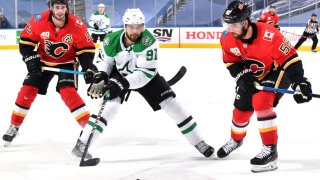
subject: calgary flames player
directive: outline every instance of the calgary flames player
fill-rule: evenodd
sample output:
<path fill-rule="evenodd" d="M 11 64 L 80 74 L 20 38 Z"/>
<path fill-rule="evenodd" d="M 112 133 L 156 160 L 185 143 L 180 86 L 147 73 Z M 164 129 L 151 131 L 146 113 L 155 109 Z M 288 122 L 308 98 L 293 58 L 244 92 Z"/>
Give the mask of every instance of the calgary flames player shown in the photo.
<path fill-rule="evenodd" d="M 280 30 L 280 27 L 278 23 L 279 23 L 279 17 L 276 12 L 276 8 L 275 5 L 270 5 L 269 7 L 269 11 L 264 13 L 259 17 L 258 22 L 262 22 L 273 25 L 276 28 Z"/>
<path fill-rule="evenodd" d="M 60 68 L 71 70 L 76 70 L 79 62 L 83 72 L 87 72 L 84 76 L 86 83 L 90 83 L 94 72 L 96 69 L 92 62 L 94 57 L 95 47 L 87 28 L 78 18 L 68 12 L 69 4 L 67 0 L 49 0 L 49 6 L 50 10 L 44 12 L 31 18 L 28 24 L 21 34 L 21 39 L 19 45 L 20 52 L 27 67 L 28 73 L 23 83 L 23 85 L 17 97 L 11 118 L 11 125 L 2 138 L 6 142 L 5 146 L 10 145 L 11 141 L 17 136 L 19 128 L 27 114 L 37 94 L 45 95 L 47 91 L 48 86 L 54 75 L 58 75 L 58 81 L 56 86 L 56 90 L 79 124 L 84 127 L 90 116 L 87 110 L 84 102 L 77 92 L 77 76 L 73 74 L 60 73 L 47 71 L 42 71 L 42 66 L 53 66 Z M 37 50 L 34 50 L 37 45 Z"/>
<path fill-rule="evenodd" d="M 236 95 L 232 119 L 231 138 L 227 143 L 218 150 L 217 154 L 219 158 L 223 158 L 242 145 L 251 116 L 255 112 L 258 120 L 259 130 L 263 145 L 261 152 L 256 155 L 250 162 L 253 165 L 252 172 L 257 172 L 268 171 L 277 169 L 276 161 L 278 156 L 277 149 L 277 143 L 278 137 L 277 132 L 276 115 L 274 108 L 283 94 L 279 94 L 268 91 L 258 91 L 255 87 L 255 83 L 265 86 L 276 88 L 282 88 L 287 89 L 290 85 L 295 91 L 294 98 L 297 103 L 302 103 L 310 101 L 311 85 L 304 75 L 302 63 L 295 50 L 279 31 L 272 27 L 264 23 L 250 21 L 251 9 L 248 4 L 242 1 L 236 0 L 229 4 L 223 15 L 223 24 L 226 29 L 225 33 L 221 36 L 221 44 L 223 52 L 223 60 L 231 75 L 235 78 L 236 84 Z"/>

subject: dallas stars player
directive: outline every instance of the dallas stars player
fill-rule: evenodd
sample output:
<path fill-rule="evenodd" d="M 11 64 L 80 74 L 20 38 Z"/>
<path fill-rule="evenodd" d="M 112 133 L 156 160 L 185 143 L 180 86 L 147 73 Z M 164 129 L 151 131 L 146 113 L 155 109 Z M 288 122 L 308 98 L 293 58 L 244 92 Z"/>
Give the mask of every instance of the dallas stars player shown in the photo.
<path fill-rule="evenodd" d="M 176 99 L 175 94 L 170 87 L 167 82 L 157 71 L 158 63 L 157 53 L 159 45 L 155 38 L 145 27 L 145 17 L 139 9 L 127 9 L 123 17 L 124 29 L 118 31 L 107 35 L 102 52 L 102 62 L 96 64 L 100 71 L 94 75 L 93 80 L 88 90 L 88 95 L 94 98 L 101 98 L 105 92 L 109 92 L 108 100 L 104 107 L 101 118 L 99 118 L 92 140 L 93 141 L 102 133 L 107 123 L 114 118 L 123 102 L 125 96 L 129 90 L 135 91 L 141 94 L 153 109 L 155 111 L 162 109 L 175 121 L 178 127 L 190 144 L 196 147 L 196 149 L 206 157 L 211 157 L 214 152 L 214 148 L 205 143 L 199 132 L 197 125 L 191 116 Z M 85 127 L 72 152 L 76 156 L 81 157 L 86 145 L 94 123 L 98 116 L 93 114 L 90 118 L 88 123 Z"/>
<path fill-rule="evenodd" d="M 92 36 L 94 43 L 97 43 L 98 38 L 101 42 L 102 42 L 107 34 L 112 32 L 112 30 L 110 24 L 110 20 L 109 13 L 108 15 L 105 11 L 105 5 L 103 4 L 99 4 L 98 7 L 98 11 L 95 11 L 91 16 L 89 20 L 89 25 L 93 28 L 92 32 Z"/>

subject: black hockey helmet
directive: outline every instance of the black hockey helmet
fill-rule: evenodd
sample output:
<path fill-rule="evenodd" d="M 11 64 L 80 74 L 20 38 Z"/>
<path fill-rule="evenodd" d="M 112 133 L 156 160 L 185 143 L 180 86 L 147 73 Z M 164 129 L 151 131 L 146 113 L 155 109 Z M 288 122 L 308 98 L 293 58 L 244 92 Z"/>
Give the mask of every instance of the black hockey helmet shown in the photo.
<path fill-rule="evenodd" d="M 315 16 L 316 18 L 317 16 L 317 14 L 316 13 L 312 13 L 311 17 Z"/>
<path fill-rule="evenodd" d="M 69 0 L 49 0 L 48 3 L 49 8 L 53 6 L 55 4 L 64 4 L 68 7 L 66 8 L 69 8 Z"/>
<path fill-rule="evenodd" d="M 227 8 L 224 13 L 223 16 L 222 20 L 226 23 L 231 24 L 235 23 L 240 22 L 248 18 L 250 19 L 251 13 L 251 8 L 247 3 L 240 0 L 235 0 L 228 5 Z"/>

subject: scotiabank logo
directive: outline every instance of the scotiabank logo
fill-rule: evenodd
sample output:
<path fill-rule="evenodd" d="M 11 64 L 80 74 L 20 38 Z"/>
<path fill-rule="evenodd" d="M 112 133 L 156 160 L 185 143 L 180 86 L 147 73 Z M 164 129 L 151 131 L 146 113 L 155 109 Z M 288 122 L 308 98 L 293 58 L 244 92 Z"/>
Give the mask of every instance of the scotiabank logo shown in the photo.
<path fill-rule="evenodd" d="M 171 41 L 173 32 L 173 29 L 154 29 L 153 32 L 154 35 L 158 41 L 166 42 Z"/>
<path fill-rule="evenodd" d="M 223 32 L 207 31 L 186 31 L 186 39 L 220 39 Z"/>

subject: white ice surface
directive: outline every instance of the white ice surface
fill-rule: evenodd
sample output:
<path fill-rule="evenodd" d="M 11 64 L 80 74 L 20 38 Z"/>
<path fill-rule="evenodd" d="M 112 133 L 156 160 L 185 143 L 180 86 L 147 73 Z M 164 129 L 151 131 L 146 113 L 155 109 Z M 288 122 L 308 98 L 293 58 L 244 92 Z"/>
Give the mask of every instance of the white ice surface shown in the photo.
<path fill-rule="evenodd" d="M 320 138 L 319 134 L 320 124 L 320 99 L 314 99 L 309 103 L 297 105 L 291 95 L 286 95 L 276 109 L 279 135 L 278 152 L 279 150 L 278 171 L 256 174 L 250 172 L 250 159 L 256 155 L 261 149 L 261 141 L 255 116 L 251 119 L 244 145 L 224 160 L 209 160 L 202 157 L 194 147 L 190 146 L 181 134 L 173 121 L 162 111 L 154 112 L 139 94 L 132 92 L 128 102 L 123 105 L 117 117 L 109 123 L 103 134 L 90 149 L 93 156 L 101 158 L 101 163 L 95 167 L 79 167 L 79 160 L 72 159 L 70 152 L 74 145 L 81 129 L 73 118 L 71 114 L 60 98 L 59 94 L 55 92 L 56 78 L 50 84 L 47 96 L 38 96 L 19 131 L 20 135 L 14 140 L 11 147 L 7 148 L 0 146 L 0 180 L 111 180 L 115 179 L 146 180 L 181 179 L 185 180 L 242 179 L 320 179 Z M 235 82 L 221 61 L 221 49 L 161 49 L 159 56 L 159 72 L 169 80 L 181 66 L 185 65 L 188 71 L 184 78 L 173 87 L 177 95 L 194 117 L 202 134 L 206 141 L 218 150 L 230 137 L 231 114 L 233 109 L 234 89 Z M 18 51 L 0 51 L 0 76 L 1 80 L 0 97 L 0 137 L 4 134 L 9 126 L 12 109 L 18 92 L 26 73 L 26 69 Z M 298 52 L 303 61 L 306 76 L 311 80 L 314 93 L 320 93 L 320 54 L 314 54 L 307 52 Z M 87 86 L 81 76 L 79 92 L 91 110 L 98 102 L 86 97 Z"/>

